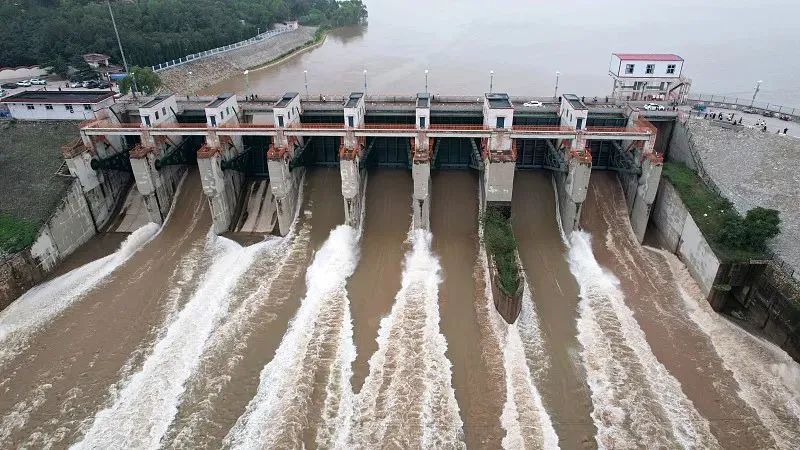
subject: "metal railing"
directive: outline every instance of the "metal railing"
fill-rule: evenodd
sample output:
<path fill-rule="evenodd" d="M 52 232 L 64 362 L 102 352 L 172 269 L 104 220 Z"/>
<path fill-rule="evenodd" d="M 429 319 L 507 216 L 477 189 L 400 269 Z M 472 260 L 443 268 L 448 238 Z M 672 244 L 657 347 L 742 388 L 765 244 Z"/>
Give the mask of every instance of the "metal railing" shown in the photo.
<path fill-rule="evenodd" d="M 184 57 L 151 66 L 152 70 L 156 72 L 170 68 L 182 65 L 188 62 L 195 61 L 210 56 L 250 45 L 294 29 L 289 27 L 281 27 L 264 32 L 246 40 L 204 51 L 184 56 Z"/>
<path fill-rule="evenodd" d="M 753 101 L 752 98 L 741 98 L 733 96 L 729 96 L 706 94 L 695 93 L 689 95 L 687 99 L 690 103 L 707 103 L 713 106 L 727 107 L 731 109 L 751 108 L 759 113 L 764 112 L 769 112 L 791 116 L 796 118 L 800 117 L 800 108 L 785 106 L 767 102 L 757 101 Z"/>

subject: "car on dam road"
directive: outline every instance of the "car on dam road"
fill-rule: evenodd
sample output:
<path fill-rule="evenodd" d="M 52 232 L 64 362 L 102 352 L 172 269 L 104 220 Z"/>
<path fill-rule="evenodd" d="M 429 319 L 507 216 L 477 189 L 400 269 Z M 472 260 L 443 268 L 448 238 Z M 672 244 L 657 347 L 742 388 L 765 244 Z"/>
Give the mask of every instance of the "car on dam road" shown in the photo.
<path fill-rule="evenodd" d="M 653 111 L 665 111 L 665 106 L 654 103 L 648 103 L 643 106 L 644 110 Z"/>
<path fill-rule="evenodd" d="M 530 101 L 523 103 L 524 108 L 525 107 L 541 107 L 543 106 L 542 102 L 538 101 Z"/>

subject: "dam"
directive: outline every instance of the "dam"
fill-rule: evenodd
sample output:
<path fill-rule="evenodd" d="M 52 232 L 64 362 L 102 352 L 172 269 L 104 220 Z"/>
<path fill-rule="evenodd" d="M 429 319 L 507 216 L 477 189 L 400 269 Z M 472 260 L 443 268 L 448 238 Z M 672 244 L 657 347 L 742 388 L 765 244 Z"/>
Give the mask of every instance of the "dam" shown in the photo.
<path fill-rule="evenodd" d="M 503 93 L 456 97 L 428 95 L 382 96 L 356 92 L 343 96 L 308 96 L 290 92 L 274 97 L 162 95 L 114 105 L 82 125 L 75 141 L 62 148 L 65 165 L 86 193 L 105 197 L 110 185 L 128 184 L 141 208 L 117 208 L 103 216 L 142 214 L 147 218 L 114 253 L 29 290 L 0 315 L 0 444 L 13 447 L 140 448 L 178 447 L 247 448 L 796 448 L 800 445 L 797 364 L 778 347 L 752 336 L 715 313 L 674 255 L 642 246 L 679 111 L 644 111 L 631 104 L 566 94 L 558 98 L 513 97 Z M 481 215 L 490 206 L 510 216 L 523 277 L 521 312 L 509 325 L 495 310 Z M 134 223 L 125 216 L 108 223 Z"/>

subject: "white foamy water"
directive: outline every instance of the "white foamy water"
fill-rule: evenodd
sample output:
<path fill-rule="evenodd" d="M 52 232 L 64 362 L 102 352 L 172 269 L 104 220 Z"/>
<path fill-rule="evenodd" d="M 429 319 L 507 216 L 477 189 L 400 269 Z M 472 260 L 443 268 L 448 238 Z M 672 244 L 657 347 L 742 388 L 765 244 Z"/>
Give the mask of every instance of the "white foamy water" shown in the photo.
<path fill-rule="evenodd" d="M 100 283 L 118 267 L 126 261 L 139 249 L 149 242 L 159 230 L 158 224 L 149 223 L 129 235 L 116 252 L 75 269 L 59 277 L 35 287 L 25 293 L 0 313 L 0 366 L 23 350 L 32 334 L 78 300 L 86 293 Z"/>
<path fill-rule="evenodd" d="M 258 390 L 242 415 L 226 436 L 224 445 L 238 448 L 296 448 L 302 446 L 299 441 L 310 415 L 320 412 L 311 410 L 316 375 L 321 373 L 327 376 L 324 407 L 317 442 L 326 442 L 349 418 L 348 409 L 352 407 L 352 389 L 350 385 L 351 365 L 355 358 L 355 349 L 352 339 L 352 325 L 345 281 L 354 272 L 358 259 L 357 232 L 352 227 L 341 225 L 333 229 L 306 272 L 306 294 L 273 358 L 262 370 Z"/>
<path fill-rule="evenodd" d="M 223 390 L 232 380 L 232 374 L 244 357 L 247 341 L 254 329 L 253 324 L 258 321 L 260 327 L 270 327 L 277 316 L 272 312 L 283 304 L 280 296 L 271 295 L 276 282 L 284 275 L 283 270 L 291 256 L 295 253 L 305 251 L 310 241 L 310 225 L 307 221 L 294 237 L 294 226 L 286 237 L 278 244 L 265 249 L 256 256 L 256 261 L 250 269 L 256 271 L 258 285 L 251 289 L 247 289 L 252 281 L 243 281 L 241 287 L 236 291 L 242 290 L 246 297 L 235 306 L 213 333 L 210 338 L 198 369 L 189 381 L 189 387 L 184 397 L 184 404 L 190 403 L 194 409 L 185 420 L 175 423 L 173 447 L 189 448 L 196 445 L 196 440 L 203 430 L 214 426 L 210 417 L 219 406 L 218 399 Z M 256 317 L 266 312 L 265 317 Z M 267 266 L 267 270 L 263 272 L 263 266 Z"/>
<path fill-rule="evenodd" d="M 800 449 L 800 366 L 785 352 L 774 344 L 752 335 L 718 314 L 713 310 L 686 268 L 675 255 L 661 250 L 654 250 L 666 259 L 677 282 L 677 287 L 691 320 L 706 334 L 710 337 L 715 350 L 726 369 L 730 370 L 739 387 L 738 394 L 756 413 L 781 449 Z"/>
<path fill-rule="evenodd" d="M 96 414 L 93 423 L 81 442 L 77 443 L 73 448 L 115 448 L 126 447 L 149 448 L 157 447 L 177 411 L 180 398 L 185 389 L 185 383 L 195 369 L 208 339 L 222 317 L 227 311 L 229 294 L 235 283 L 251 264 L 254 256 L 264 247 L 275 244 L 278 239 L 243 248 L 234 242 L 208 233 L 213 247 L 212 263 L 201 283 L 145 360 L 141 369 L 128 379 L 112 405 Z"/>
<path fill-rule="evenodd" d="M 376 448 L 383 445 L 401 448 L 464 448 L 463 426 L 451 381 L 451 362 L 446 358 L 447 342 L 440 330 L 438 296 L 441 269 L 438 259 L 431 253 L 431 232 L 417 229 L 409 232 L 408 239 L 412 246 L 405 256 L 401 285 L 389 315 L 381 320 L 377 341 L 378 349 L 369 359 L 369 373 L 360 392 L 355 398 L 352 419 L 338 434 L 336 448 Z"/>
<path fill-rule="evenodd" d="M 682 391 L 679 383 L 654 356 L 632 312 L 626 305 L 616 277 L 599 266 L 593 254 L 589 234 L 576 230 L 570 235 L 568 260 L 570 268 L 580 287 L 578 338 L 583 347 L 581 355 L 587 374 L 593 405 L 592 418 L 598 430 L 597 442 L 600 448 L 669 447 L 680 446 L 686 448 L 718 448 L 719 444 L 711 433 L 707 420 L 700 415 Z"/>
<path fill-rule="evenodd" d="M 506 399 L 500 421 L 506 434 L 501 442 L 504 449 L 534 448 L 559 449 L 559 440 L 548 412 L 544 406 L 536 381 L 547 369 L 549 362 L 527 279 L 523 279 L 524 287 L 521 311 L 516 323 L 508 325 L 495 309 L 489 274 L 488 260 L 485 247 L 481 245 L 479 255 L 483 270 L 486 304 L 485 313 L 490 315 L 493 336 L 502 352 L 506 391 Z"/>

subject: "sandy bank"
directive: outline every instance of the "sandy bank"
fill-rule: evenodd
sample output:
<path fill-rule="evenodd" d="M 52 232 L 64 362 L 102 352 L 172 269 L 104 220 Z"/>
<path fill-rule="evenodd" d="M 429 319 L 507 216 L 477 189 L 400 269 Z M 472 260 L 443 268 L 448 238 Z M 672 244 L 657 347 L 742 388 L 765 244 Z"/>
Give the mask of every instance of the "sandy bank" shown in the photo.
<path fill-rule="evenodd" d="M 240 75 L 246 69 L 254 68 L 268 63 L 283 55 L 304 45 L 313 39 L 316 27 L 301 27 L 297 30 L 280 34 L 262 42 L 213 56 L 159 72 L 166 91 L 182 94 L 190 94 L 229 78 Z"/>

